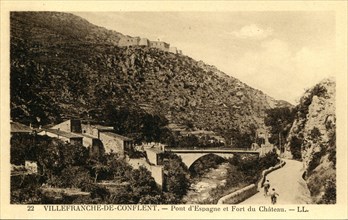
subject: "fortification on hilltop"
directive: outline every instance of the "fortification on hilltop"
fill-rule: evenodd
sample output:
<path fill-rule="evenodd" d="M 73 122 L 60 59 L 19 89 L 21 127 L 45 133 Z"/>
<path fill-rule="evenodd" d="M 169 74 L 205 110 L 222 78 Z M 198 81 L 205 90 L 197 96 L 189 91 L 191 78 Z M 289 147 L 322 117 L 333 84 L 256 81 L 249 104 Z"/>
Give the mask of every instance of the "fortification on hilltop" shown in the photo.
<path fill-rule="evenodd" d="M 150 41 L 150 40 L 146 38 L 134 37 L 128 36 L 124 36 L 126 37 L 121 38 L 118 43 L 118 46 L 122 47 L 137 46 L 145 46 L 159 49 L 165 51 L 170 52 L 176 54 L 182 54 L 182 51 L 177 49 L 176 47 L 170 47 L 170 44 L 163 41 L 157 40 L 159 41 Z"/>

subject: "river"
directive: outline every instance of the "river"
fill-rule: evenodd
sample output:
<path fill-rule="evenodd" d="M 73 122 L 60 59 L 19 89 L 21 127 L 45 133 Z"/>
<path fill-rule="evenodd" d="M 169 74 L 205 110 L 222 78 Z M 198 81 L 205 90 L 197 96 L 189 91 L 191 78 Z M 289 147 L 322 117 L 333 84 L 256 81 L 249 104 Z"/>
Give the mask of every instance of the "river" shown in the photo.
<path fill-rule="evenodd" d="M 187 194 L 183 199 L 184 202 L 188 204 L 199 204 L 204 202 L 205 203 L 212 203 L 212 198 L 209 193 L 211 190 L 226 183 L 227 170 L 229 163 L 222 163 L 215 169 L 212 168 L 201 177 L 195 179 L 193 184 L 191 185 L 190 189 Z"/>

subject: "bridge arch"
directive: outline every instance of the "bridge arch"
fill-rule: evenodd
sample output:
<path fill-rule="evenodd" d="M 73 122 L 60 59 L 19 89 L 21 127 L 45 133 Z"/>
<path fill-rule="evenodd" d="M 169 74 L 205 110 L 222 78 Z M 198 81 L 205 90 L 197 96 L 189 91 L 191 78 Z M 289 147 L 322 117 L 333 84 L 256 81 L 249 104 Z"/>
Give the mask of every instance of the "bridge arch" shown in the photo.
<path fill-rule="evenodd" d="M 193 165 L 192 164 L 199 160 L 201 158 L 208 155 L 215 155 L 225 159 L 232 158 L 233 156 L 233 154 L 231 153 L 218 153 L 209 152 L 205 153 L 176 153 L 177 155 L 181 157 L 183 163 L 189 168 Z"/>

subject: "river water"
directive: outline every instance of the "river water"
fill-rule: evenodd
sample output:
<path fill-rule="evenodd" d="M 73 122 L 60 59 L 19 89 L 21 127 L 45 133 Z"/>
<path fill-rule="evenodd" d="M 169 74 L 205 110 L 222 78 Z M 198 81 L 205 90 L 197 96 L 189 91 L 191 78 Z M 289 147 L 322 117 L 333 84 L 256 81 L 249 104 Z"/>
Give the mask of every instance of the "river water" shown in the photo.
<path fill-rule="evenodd" d="M 215 169 L 212 168 L 201 177 L 197 178 L 191 186 L 190 189 L 187 194 L 183 199 L 184 202 L 188 204 L 196 204 L 203 203 L 204 200 L 205 202 L 206 203 L 212 203 L 212 198 L 209 193 L 211 190 L 219 186 L 227 184 L 226 183 L 227 169 L 229 165 L 228 163 L 222 163 Z"/>

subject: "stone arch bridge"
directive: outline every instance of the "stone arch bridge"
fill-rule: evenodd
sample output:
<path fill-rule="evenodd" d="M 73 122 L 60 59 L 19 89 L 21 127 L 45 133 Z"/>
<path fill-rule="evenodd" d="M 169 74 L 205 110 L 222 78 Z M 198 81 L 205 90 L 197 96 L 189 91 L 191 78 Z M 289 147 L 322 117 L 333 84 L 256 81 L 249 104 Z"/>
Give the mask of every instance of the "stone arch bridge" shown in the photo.
<path fill-rule="evenodd" d="M 236 154 L 253 154 L 259 156 L 260 152 L 255 150 L 243 149 L 245 148 L 237 149 L 198 149 L 200 150 L 194 149 L 167 149 L 166 147 L 165 151 L 169 151 L 181 157 L 184 164 L 189 168 L 194 162 L 207 155 L 212 154 L 219 156 L 226 159 L 231 158 Z"/>

